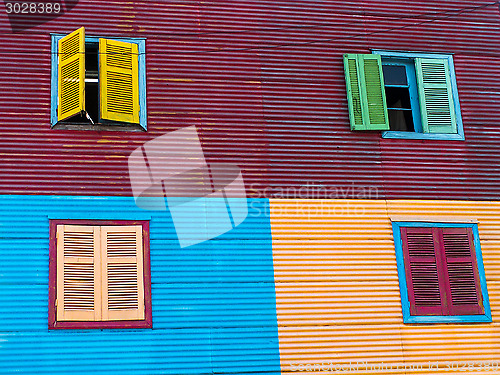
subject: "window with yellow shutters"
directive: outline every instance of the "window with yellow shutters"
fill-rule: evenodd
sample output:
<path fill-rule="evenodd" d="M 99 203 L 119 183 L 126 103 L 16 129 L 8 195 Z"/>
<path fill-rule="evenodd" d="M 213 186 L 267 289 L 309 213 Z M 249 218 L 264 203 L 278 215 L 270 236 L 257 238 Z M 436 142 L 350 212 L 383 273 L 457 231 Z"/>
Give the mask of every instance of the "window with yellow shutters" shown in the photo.
<path fill-rule="evenodd" d="M 68 35 L 52 35 L 53 56 L 52 61 L 52 87 L 51 124 L 57 128 L 68 129 L 113 130 L 138 130 L 142 131 L 147 129 L 146 112 L 145 44 L 145 40 L 140 38 L 104 38 L 86 35 L 83 26 Z"/>
<path fill-rule="evenodd" d="M 49 309 L 49 328 L 148 328 L 152 327 L 151 310 L 151 296 L 148 235 L 149 229 L 148 222 L 120 222 L 98 221 L 94 222 L 76 221 L 62 221 L 52 220 L 51 225 Z"/>

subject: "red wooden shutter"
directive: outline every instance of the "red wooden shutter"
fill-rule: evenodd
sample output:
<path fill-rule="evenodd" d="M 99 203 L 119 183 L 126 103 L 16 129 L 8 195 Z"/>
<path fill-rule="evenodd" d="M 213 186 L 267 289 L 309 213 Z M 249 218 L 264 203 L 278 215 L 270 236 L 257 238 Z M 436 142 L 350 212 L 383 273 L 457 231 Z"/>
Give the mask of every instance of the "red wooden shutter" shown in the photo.
<path fill-rule="evenodd" d="M 411 315 L 445 315 L 445 284 L 441 273 L 438 266 L 441 260 L 440 252 L 435 250 L 439 245 L 439 240 L 437 228 L 401 228 L 404 261 Z"/>
<path fill-rule="evenodd" d="M 482 296 L 474 245 L 472 228 L 441 228 L 443 256 L 445 262 L 447 274 L 446 286 L 448 298 L 448 315 L 480 315 L 484 314 L 484 308 L 482 300 Z"/>

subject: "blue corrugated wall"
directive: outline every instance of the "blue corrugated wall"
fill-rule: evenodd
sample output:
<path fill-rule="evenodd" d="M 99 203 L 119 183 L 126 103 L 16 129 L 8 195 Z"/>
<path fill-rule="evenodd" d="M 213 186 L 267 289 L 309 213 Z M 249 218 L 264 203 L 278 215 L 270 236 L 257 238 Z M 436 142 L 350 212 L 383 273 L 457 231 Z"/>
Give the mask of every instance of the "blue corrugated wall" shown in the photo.
<path fill-rule="evenodd" d="M 268 216 L 260 214 L 269 203 L 263 199 L 249 200 L 249 216 L 239 227 L 215 239 L 185 248 L 180 248 L 169 211 L 145 211 L 136 207 L 133 198 L 123 197 L 19 196 L 0 196 L 0 374 L 160 374 L 240 374 L 260 372 L 267 374 L 280 374 L 280 369 L 270 223 Z M 63 330 L 49 331 L 47 327 L 48 312 L 49 219 L 77 219 L 150 220 L 153 329 L 137 330 Z"/>

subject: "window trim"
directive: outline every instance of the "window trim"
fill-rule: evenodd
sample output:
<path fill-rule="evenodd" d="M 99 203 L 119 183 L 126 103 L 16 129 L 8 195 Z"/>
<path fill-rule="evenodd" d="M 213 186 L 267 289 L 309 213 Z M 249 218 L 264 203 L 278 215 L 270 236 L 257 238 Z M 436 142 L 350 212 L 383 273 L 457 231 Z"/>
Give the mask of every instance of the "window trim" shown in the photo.
<path fill-rule="evenodd" d="M 430 323 L 488 323 L 492 322 L 492 317 L 487 288 L 483 261 L 479 238 L 478 225 L 475 223 L 460 223 L 438 222 L 420 222 L 414 221 L 412 222 L 392 222 L 396 258 L 403 317 L 403 323 Z M 406 277 L 401 234 L 401 227 L 421 227 L 472 228 L 477 266 L 480 281 L 482 297 L 483 297 L 484 315 L 464 315 L 442 316 L 410 316 L 410 305 Z"/>
<path fill-rule="evenodd" d="M 411 132 L 391 131 L 382 131 L 382 138 L 403 139 L 410 139 L 425 140 L 429 139 L 440 140 L 455 140 L 464 141 L 465 138 L 458 94 L 458 90 L 452 54 L 421 53 L 419 52 L 397 52 L 381 50 L 372 50 L 372 54 L 381 55 L 382 59 L 387 58 L 432 58 L 445 59 L 448 61 L 451 78 L 451 84 L 454 103 L 457 126 L 457 134 L 435 134 Z"/>
<path fill-rule="evenodd" d="M 135 221 L 131 220 L 73 220 L 51 219 L 49 222 L 49 285 L 48 308 L 48 329 L 121 329 L 152 328 L 152 307 L 151 284 L 150 242 L 150 234 L 149 221 L 139 220 Z M 131 225 L 141 225 L 143 229 L 143 258 L 144 292 L 145 320 L 99 321 L 56 321 L 56 315 L 57 277 L 57 225 L 90 225 L 94 226 Z"/>
<path fill-rule="evenodd" d="M 140 107 L 139 114 L 139 123 L 140 127 L 147 131 L 147 118 L 146 95 L 146 73 L 145 38 L 127 38 L 103 36 L 89 36 L 85 35 L 85 43 L 99 43 L 99 39 L 110 39 L 125 42 L 137 44 L 139 54 L 138 58 L 139 78 L 139 103 Z M 68 34 L 52 33 L 51 38 L 51 110 L 50 116 L 51 120 L 51 128 L 58 124 L 57 113 L 58 89 L 58 41 Z M 103 130 L 98 127 L 106 126 L 108 130 L 112 130 L 113 124 L 106 125 L 100 124 L 98 125 L 89 125 L 96 128 L 94 130 Z M 132 126 L 135 124 L 125 124 Z M 81 124 L 73 124 L 77 126 Z"/>

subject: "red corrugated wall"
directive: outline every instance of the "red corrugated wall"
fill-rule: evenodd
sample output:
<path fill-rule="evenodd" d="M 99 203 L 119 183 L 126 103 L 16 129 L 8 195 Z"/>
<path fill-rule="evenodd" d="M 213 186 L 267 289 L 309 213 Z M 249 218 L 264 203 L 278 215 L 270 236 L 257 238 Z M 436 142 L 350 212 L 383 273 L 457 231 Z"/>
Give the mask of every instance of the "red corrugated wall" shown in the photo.
<path fill-rule="evenodd" d="M 277 1 L 79 1 L 69 13 L 44 24 L 13 33 L 4 9 L 0 15 L 0 194 L 40 194 L 131 195 L 126 158 L 140 144 L 166 132 L 190 125 L 198 127 L 208 162 L 234 162 L 241 166 L 249 195 L 256 197 L 271 196 L 278 197 L 387 198 L 498 199 L 500 191 L 500 19 L 499 6 L 491 1 L 327 1 L 323 0 Z M 456 71 L 466 142 L 381 139 L 380 133 L 350 132 L 342 60 L 343 53 L 369 52 L 370 49 L 453 53 Z M 88 35 L 146 38 L 148 133 L 50 130 L 50 33 L 67 33 L 84 25 Z"/>

